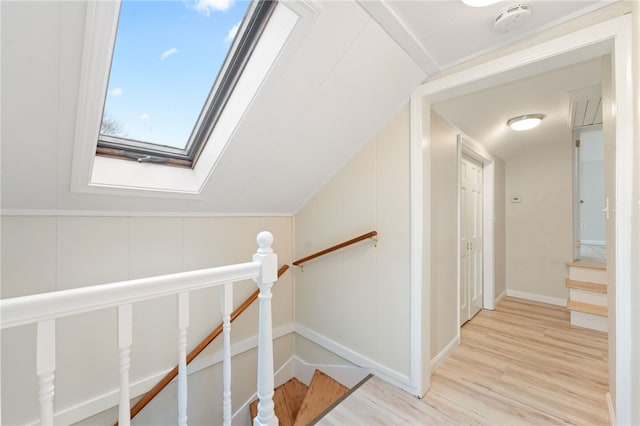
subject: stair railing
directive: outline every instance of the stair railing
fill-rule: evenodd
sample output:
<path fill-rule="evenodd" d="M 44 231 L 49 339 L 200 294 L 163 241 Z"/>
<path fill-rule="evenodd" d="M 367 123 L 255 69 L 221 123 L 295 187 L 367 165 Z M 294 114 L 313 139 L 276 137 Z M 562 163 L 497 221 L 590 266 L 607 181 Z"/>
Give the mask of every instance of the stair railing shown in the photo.
<path fill-rule="evenodd" d="M 179 365 L 171 370 L 131 408 L 130 417 L 132 419 L 153 399 L 178 375 Z M 211 343 L 223 332 L 223 327 L 224 323 L 221 323 L 194 348 L 186 357 L 186 364 L 188 365 Z M 230 318 L 231 323 L 251 305 L 259 297 L 260 288 L 253 293 L 231 313 Z M 284 264 L 278 271 L 277 277 L 279 278 L 289 269 L 289 265 Z M 116 422 L 114 426 L 119 426 Z"/>
<path fill-rule="evenodd" d="M 178 326 L 179 330 L 178 351 L 180 358 L 178 370 L 178 425 L 186 425 L 187 413 L 186 333 L 189 323 L 189 295 L 191 291 L 204 288 L 219 287 L 222 293 L 222 308 L 224 345 L 223 350 L 223 425 L 231 425 L 231 384 L 230 320 L 232 308 L 233 283 L 249 279 L 256 281 L 259 289 L 258 372 L 258 395 L 260 399 L 258 414 L 254 422 L 254 426 L 277 425 L 273 401 L 273 359 L 271 305 L 271 288 L 277 277 L 277 257 L 271 248 L 273 237 L 269 232 L 261 232 L 257 238 L 259 247 L 251 262 L 154 277 L 6 299 L 0 301 L 1 320 L 0 330 L 28 324 L 37 324 L 36 347 L 36 373 L 39 383 L 40 423 L 44 426 L 54 425 L 54 405 L 56 354 L 55 324 L 58 318 L 114 307 L 118 307 L 118 341 L 120 368 L 120 386 L 119 425 L 130 426 L 130 403 L 129 386 L 130 350 L 132 342 L 132 317 L 133 303 L 165 296 L 176 296 L 178 305 Z"/>
<path fill-rule="evenodd" d="M 298 266 L 303 270 L 303 264 L 318 257 L 322 256 L 335 251 L 341 249 L 359 242 L 364 240 L 371 239 L 374 243 L 374 245 L 377 245 L 377 231 L 374 230 L 349 240 L 312 254 L 305 257 L 296 261 L 292 262 L 293 265 Z"/>

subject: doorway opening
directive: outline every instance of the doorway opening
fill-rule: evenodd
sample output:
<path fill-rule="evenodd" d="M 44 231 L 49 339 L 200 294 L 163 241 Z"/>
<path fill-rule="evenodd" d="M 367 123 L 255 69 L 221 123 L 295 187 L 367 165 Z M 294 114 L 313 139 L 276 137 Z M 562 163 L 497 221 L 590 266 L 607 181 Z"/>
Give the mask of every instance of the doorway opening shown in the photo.
<path fill-rule="evenodd" d="M 633 182 L 633 102 L 629 84 L 631 24 L 630 16 L 622 16 L 538 45 L 448 75 L 423 85 L 412 100 L 412 106 L 419 107 L 411 113 L 413 117 L 428 117 L 431 104 L 495 85 L 497 81 L 503 83 L 551 69 L 608 54 L 613 54 L 612 78 L 615 82 L 613 107 L 616 111 L 615 130 L 615 187 L 616 198 L 612 206 L 612 217 L 615 222 L 615 259 L 609 260 L 614 263 L 616 293 L 613 308 L 615 313 L 610 330 L 615 336 L 615 354 L 610 359 L 610 373 L 615 384 L 615 399 L 612 403 L 618 421 L 630 423 L 634 416 L 632 410 L 635 391 L 634 385 L 637 369 L 633 359 L 633 349 L 636 344 L 637 326 L 632 322 L 631 254 Z M 430 188 L 431 182 L 429 163 L 431 153 L 429 144 L 423 145 L 423 135 L 430 135 L 430 123 L 428 119 L 416 125 L 412 124 L 412 152 L 421 154 L 411 158 L 417 163 L 414 169 L 420 173 L 421 183 L 412 190 L 412 202 L 421 199 L 424 195 L 422 187 Z M 412 211 L 416 217 L 424 217 L 423 221 L 415 224 L 412 229 L 421 231 L 423 227 L 428 232 L 431 225 L 429 215 L 416 215 L 422 212 L 422 202 L 415 202 Z M 412 287 L 418 295 L 422 292 L 430 293 L 432 283 L 428 279 L 423 287 L 417 279 L 412 281 Z M 421 259 L 421 253 L 431 254 L 427 248 L 413 258 Z M 426 330 L 425 341 L 430 341 L 430 331 Z M 419 318 L 420 312 L 414 311 L 413 318 Z M 429 259 L 424 265 L 430 266 Z"/>

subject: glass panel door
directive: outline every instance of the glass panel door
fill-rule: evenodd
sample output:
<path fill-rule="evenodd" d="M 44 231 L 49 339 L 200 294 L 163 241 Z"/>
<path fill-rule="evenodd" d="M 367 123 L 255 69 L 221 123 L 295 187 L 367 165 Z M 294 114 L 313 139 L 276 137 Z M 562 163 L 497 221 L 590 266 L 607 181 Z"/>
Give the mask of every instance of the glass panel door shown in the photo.
<path fill-rule="evenodd" d="M 605 206 L 604 181 L 604 157 L 602 125 L 574 129 L 575 152 L 574 150 L 574 234 L 575 238 L 574 259 L 583 261 L 600 263 L 605 262 L 606 258 L 605 250 L 606 246 L 605 225 L 605 218 L 603 210 Z"/>

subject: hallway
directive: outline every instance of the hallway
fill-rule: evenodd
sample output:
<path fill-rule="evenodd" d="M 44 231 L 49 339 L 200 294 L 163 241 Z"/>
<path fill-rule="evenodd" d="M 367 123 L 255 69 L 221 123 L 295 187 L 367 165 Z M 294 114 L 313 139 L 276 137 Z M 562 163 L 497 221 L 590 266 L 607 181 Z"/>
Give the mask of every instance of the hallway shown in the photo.
<path fill-rule="evenodd" d="M 607 355 L 607 333 L 574 327 L 569 324 L 569 313 L 565 308 L 507 297 L 501 300 L 495 311 L 482 311 L 461 329 L 461 344 L 452 355 L 432 377 L 431 388 L 422 401 L 373 377 L 320 421 L 319 425 L 359 424 L 365 425 L 436 424 L 537 425 L 550 424 L 607 425 L 608 419 L 605 395 L 608 390 Z"/>

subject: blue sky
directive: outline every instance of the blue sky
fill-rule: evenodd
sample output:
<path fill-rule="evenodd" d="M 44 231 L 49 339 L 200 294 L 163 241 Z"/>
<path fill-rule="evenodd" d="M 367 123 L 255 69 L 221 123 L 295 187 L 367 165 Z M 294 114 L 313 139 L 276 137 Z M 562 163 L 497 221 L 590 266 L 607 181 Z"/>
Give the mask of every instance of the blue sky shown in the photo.
<path fill-rule="evenodd" d="M 230 46 L 236 31 L 249 5 L 249 1 L 227 0 L 164 0 L 158 1 L 122 0 L 117 36 L 105 106 L 105 114 L 119 121 L 127 138 L 183 148 L 186 143 Z"/>

